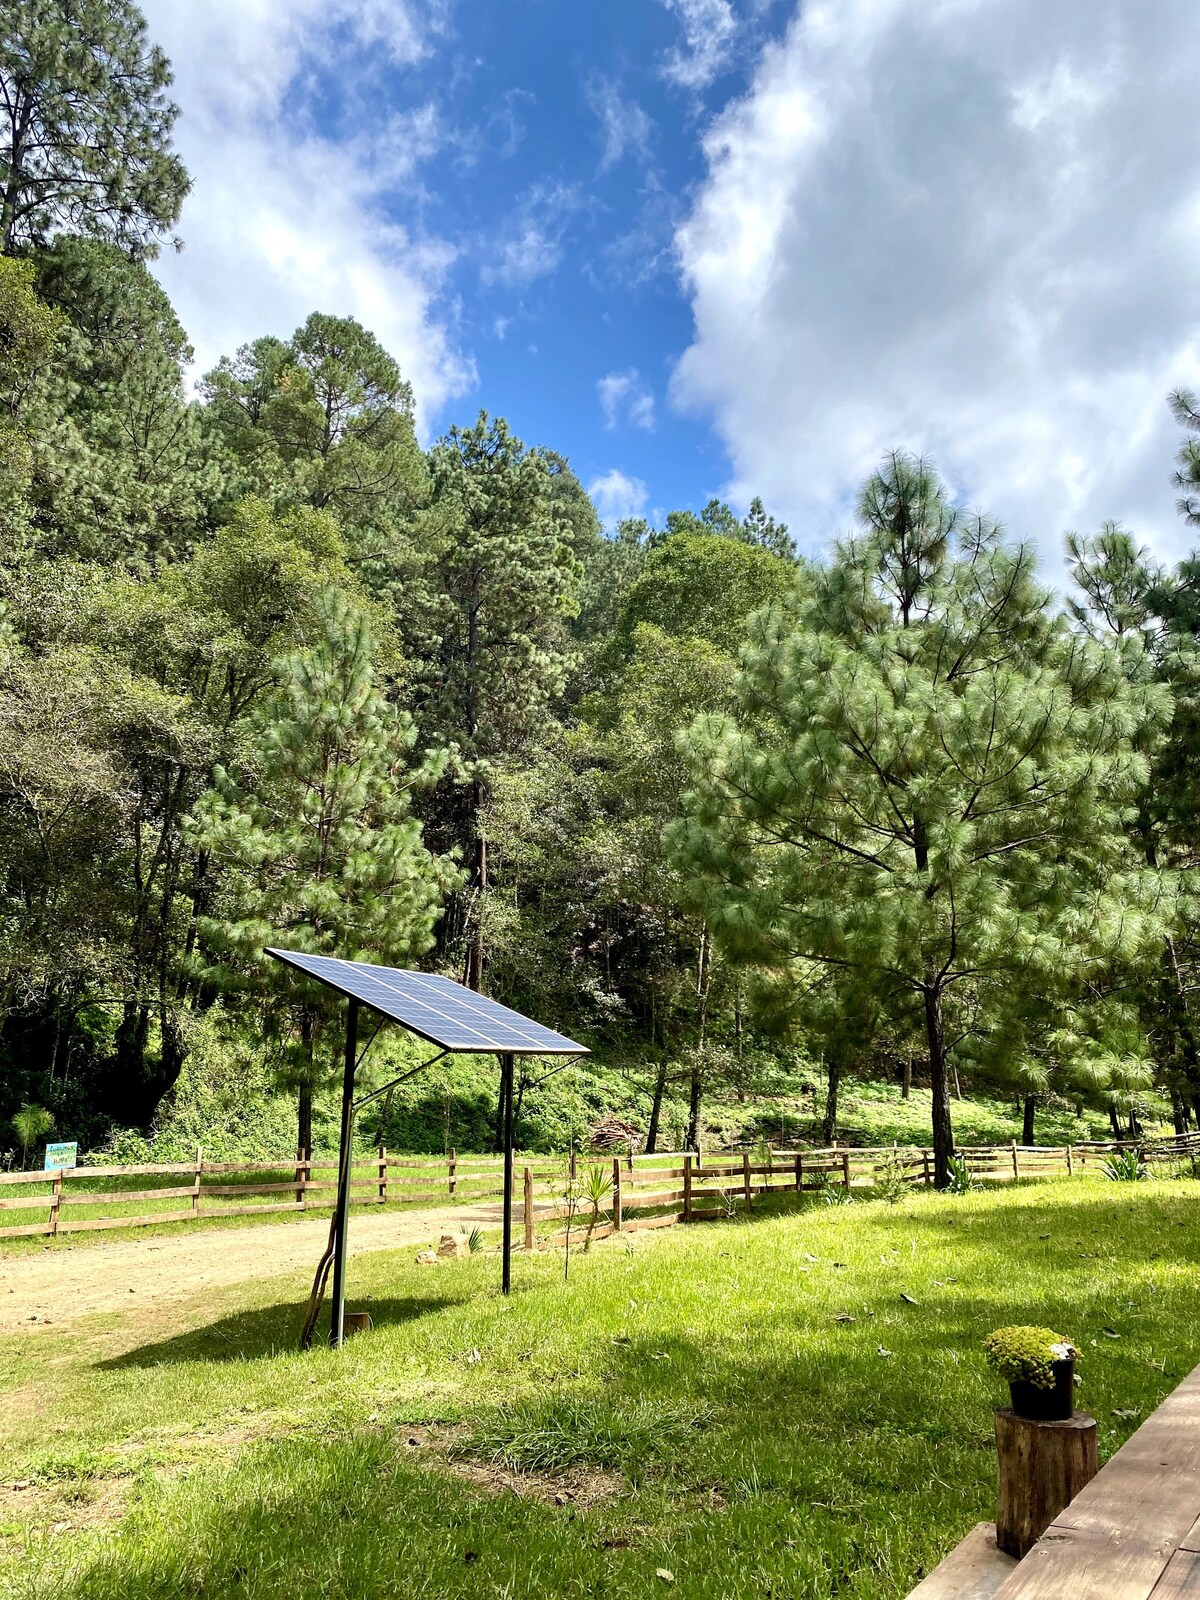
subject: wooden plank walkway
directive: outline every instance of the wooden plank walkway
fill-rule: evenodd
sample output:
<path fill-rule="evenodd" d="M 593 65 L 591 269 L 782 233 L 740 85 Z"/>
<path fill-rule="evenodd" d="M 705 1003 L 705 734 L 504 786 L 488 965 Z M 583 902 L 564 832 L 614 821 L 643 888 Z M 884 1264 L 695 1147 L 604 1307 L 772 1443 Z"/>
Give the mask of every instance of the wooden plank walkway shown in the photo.
<path fill-rule="evenodd" d="M 1198 1366 L 1134 1433 L 1044 1533 L 1022 1561 L 1015 1563 L 996 1548 L 994 1525 L 979 1524 L 911 1594 L 908 1600 L 1200 1600 L 1200 1370 Z"/>
<path fill-rule="evenodd" d="M 997 1593 L 997 1600 L 1152 1600 L 1175 1600 L 1181 1596 L 1200 1596 L 1200 1371 L 1197 1367 L 1151 1415 L 1051 1525 Z"/>
<path fill-rule="evenodd" d="M 1000 1587 L 1017 1566 L 1016 1558 L 999 1549 L 996 1542 L 996 1529 L 994 1523 L 979 1523 L 909 1595 L 908 1600 L 993 1600 Z"/>

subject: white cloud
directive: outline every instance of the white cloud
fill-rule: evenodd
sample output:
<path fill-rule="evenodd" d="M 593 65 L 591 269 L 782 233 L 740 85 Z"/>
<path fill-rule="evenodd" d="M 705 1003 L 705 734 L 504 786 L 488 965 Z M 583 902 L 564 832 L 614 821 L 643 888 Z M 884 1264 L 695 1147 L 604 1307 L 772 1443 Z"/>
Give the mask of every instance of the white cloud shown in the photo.
<path fill-rule="evenodd" d="M 482 269 L 483 282 L 522 287 L 557 270 L 563 258 L 566 227 L 570 217 L 577 207 L 579 198 L 575 188 L 559 183 L 540 183 L 531 188 L 519 205 L 512 225 L 504 236 L 488 246 L 489 256 Z"/>
<path fill-rule="evenodd" d="M 473 379 L 472 362 L 457 351 L 438 309 L 438 289 L 453 253 L 445 242 L 416 236 L 389 218 L 383 203 L 411 191 L 417 166 L 438 147 L 440 133 L 434 108 L 420 105 L 383 117 L 370 91 L 374 68 L 384 62 L 403 66 L 420 58 L 439 23 L 439 9 L 405 0 L 208 0 L 202 5 L 169 0 L 142 0 L 152 36 L 172 60 L 182 114 L 176 126 L 177 143 L 194 181 L 178 228 L 186 244 L 182 253 L 165 251 L 155 267 L 194 343 L 200 373 L 242 342 L 267 332 L 287 337 L 312 309 L 355 316 L 379 336 L 414 386 L 422 424 Z M 358 131 L 339 143 L 315 130 L 306 111 L 306 81 L 312 74 L 351 67 L 360 105 L 350 105 Z"/>
<path fill-rule="evenodd" d="M 1119 517 L 1170 556 L 1187 546 L 1169 483 L 1177 432 L 1163 401 L 1172 384 L 1200 381 L 1200 123 L 1194 114 L 1200 43 L 1187 0 L 945 0 L 806 0 L 783 39 L 766 49 L 748 95 L 721 115 L 704 140 L 709 172 L 675 241 L 695 320 L 694 340 L 676 370 L 673 393 L 679 404 L 711 411 L 735 463 L 734 498 L 759 492 L 814 545 L 842 528 L 856 483 L 891 445 L 930 451 L 950 481 L 1021 535 L 1036 537 L 1054 564 L 1063 530 Z"/>
<path fill-rule="evenodd" d="M 622 519 L 644 515 L 648 501 L 648 492 L 645 482 L 635 477 L 631 477 L 614 468 L 592 480 L 588 487 L 588 493 L 595 505 L 602 524 L 613 529 Z"/>
<path fill-rule="evenodd" d="M 637 369 L 631 368 L 625 371 L 609 373 L 598 381 L 597 390 L 607 429 L 611 430 L 623 423 L 652 431 L 654 427 L 654 399 L 652 393 L 644 384 Z"/>
<path fill-rule="evenodd" d="M 730 0 L 660 0 L 678 16 L 683 33 L 683 43 L 667 54 L 662 75 L 683 87 L 695 90 L 705 88 L 725 66 L 735 41 L 738 25 Z"/>
<path fill-rule="evenodd" d="M 648 157 L 653 121 L 639 104 L 624 97 L 613 79 L 595 78 L 589 83 L 587 91 L 588 103 L 599 121 L 603 144 L 601 171 L 608 170 L 615 166 L 627 155 L 644 160 Z"/>

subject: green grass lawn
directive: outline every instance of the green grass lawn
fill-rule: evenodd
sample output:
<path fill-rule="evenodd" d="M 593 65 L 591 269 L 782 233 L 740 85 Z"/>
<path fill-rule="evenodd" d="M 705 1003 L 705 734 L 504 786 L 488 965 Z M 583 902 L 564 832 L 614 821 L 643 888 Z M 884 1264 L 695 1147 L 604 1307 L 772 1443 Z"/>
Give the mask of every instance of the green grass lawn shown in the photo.
<path fill-rule="evenodd" d="M 1200 1185 L 1187 1179 L 1119 1186 L 1088 1178 L 1023 1185 L 956 1198 L 919 1192 L 900 1205 L 820 1206 L 607 1241 L 573 1262 L 565 1285 L 562 1253 L 515 1260 L 513 1297 L 498 1297 L 496 1255 L 419 1269 L 409 1252 L 363 1256 L 353 1264 L 351 1305 L 371 1309 L 377 1328 L 340 1352 L 293 1352 L 302 1281 L 275 1278 L 179 1306 L 169 1326 L 141 1311 L 91 1321 L 70 1331 L 2 1339 L 3 1549 L 0 1584 L 23 1600 L 53 1594 L 78 1600 L 299 1600 L 394 1600 L 394 1596 L 629 1597 L 902 1596 L 994 1502 L 991 1410 L 1004 1396 L 983 1365 L 979 1341 L 997 1324 L 1045 1322 L 1083 1347 L 1081 1402 L 1096 1415 L 1107 1455 L 1200 1359 Z"/>

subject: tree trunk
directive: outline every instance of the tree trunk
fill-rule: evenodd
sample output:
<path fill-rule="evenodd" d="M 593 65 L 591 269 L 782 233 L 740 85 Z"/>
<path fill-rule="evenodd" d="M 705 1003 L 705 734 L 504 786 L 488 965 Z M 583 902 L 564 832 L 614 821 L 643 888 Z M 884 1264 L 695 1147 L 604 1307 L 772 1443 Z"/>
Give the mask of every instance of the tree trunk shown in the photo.
<path fill-rule="evenodd" d="M 827 1091 L 821 1133 L 823 1144 L 830 1145 L 837 1135 L 838 1096 L 841 1074 L 841 1064 L 836 1054 L 830 1053 L 826 1060 L 826 1069 Z"/>
<path fill-rule="evenodd" d="M 1123 1137 L 1123 1133 L 1115 1105 L 1111 1101 L 1109 1105 L 1110 1126 L 1114 1139 L 1120 1141 Z"/>
<path fill-rule="evenodd" d="M 700 1149 L 702 1095 L 703 1089 L 700 1066 L 696 1064 L 692 1066 L 689 1088 L 689 1119 L 684 1148 L 695 1150 Z"/>
<path fill-rule="evenodd" d="M 1173 1084 L 1170 1089 L 1174 1130 L 1177 1136 L 1185 1134 L 1188 1130 L 1187 1114 L 1179 1091 Z"/>
<path fill-rule="evenodd" d="M 905 1101 L 909 1100 L 912 1086 L 912 1056 L 910 1051 L 905 1060 L 903 1068 L 902 1097 Z"/>
<path fill-rule="evenodd" d="M 473 877 L 474 903 L 474 922 L 467 951 L 464 972 L 464 986 L 482 993 L 484 956 L 484 906 L 488 885 L 488 859 L 486 838 L 479 832 L 481 801 L 477 801 L 475 812 L 475 859 Z"/>
<path fill-rule="evenodd" d="M 651 1113 L 644 1152 L 649 1154 L 656 1153 L 662 1105 L 665 1090 L 667 1066 L 665 1057 L 659 1064 L 654 1087 Z"/>
<path fill-rule="evenodd" d="M 1036 1099 L 1034 1094 L 1026 1094 L 1024 1101 L 1022 1144 L 1026 1146 L 1032 1146 L 1035 1141 L 1034 1119 L 1035 1115 Z"/>
<path fill-rule="evenodd" d="M 947 1188 L 950 1180 L 949 1162 L 954 1153 L 954 1144 L 941 1004 L 941 989 L 935 984 L 930 984 L 923 993 L 928 1047 L 932 1097 L 932 1129 L 934 1164 L 934 1185 L 939 1189 Z"/>
<path fill-rule="evenodd" d="M 312 1116 L 313 1096 L 311 1083 L 300 1086 L 298 1097 L 297 1144 L 297 1154 L 299 1158 L 306 1159 L 311 1156 L 312 1142 Z"/>

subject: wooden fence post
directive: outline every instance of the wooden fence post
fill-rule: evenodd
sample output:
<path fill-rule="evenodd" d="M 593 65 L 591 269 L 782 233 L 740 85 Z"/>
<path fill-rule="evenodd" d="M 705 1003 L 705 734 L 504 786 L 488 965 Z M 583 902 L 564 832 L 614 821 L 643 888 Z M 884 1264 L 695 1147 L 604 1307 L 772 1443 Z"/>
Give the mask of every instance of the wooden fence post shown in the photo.
<path fill-rule="evenodd" d="M 930 1155 L 928 1150 L 922 1149 L 923 1176 L 925 1185 L 928 1187 L 932 1185 L 932 1177 L 930 1165 Z"/>
<path fill-rule="evenodd" d="M 196 1153 L 194 1173 L 194 1181 L 191 1199 L 191 1210 L 194 1215 L 199 1212 L 201 1181 L 203 1162 L 202 1146 L 198 1144 L 196 1148 Z"/>
<path fill-rule="evenodd" d="M 683 1222 L 690 1222 L 692 1218 L 692 1157 L 689 1153 L 684 1158 L 683 1183 L 684 1187 L 683 1204 Z"/>
<path fill-rule="evenodd" d="M 848 1192 L 851 1188 L 851 1179 L 850 1156 L 849 1150 L 845 1150 L 842 1155 L 842 1162 L 844 1186 Z"/>
<path fill-rule="evenodd" d="M 1072 1146 L 1069 1142 L 1066 1147 L 1066 1165 L 1068 1175 L 1073 1175 Z"/>
<path fill-rule="evenodd" d="M 295 1192 L 295 1201 L 303 1208 L 306 1204 L 306 1188 L 309 1175 L 309 1158 L 312 1153 L 300 1147 L 297 1151 L 295 1174 L 296 1187 Z"/>
<path fill-rule="evenodd" d="M 746 1149 L 743 1153 L 743 1189 L 744 1207 L 748 1212 L 752 1206 L 752 1186 L 750 1166 L 750 1152 Z"/>
<path fill-rule="evenodd" d="M 797 1193 L 802 1192 L 803 1184 L 803 1172 L 802 1155 L 798 1150 L 794 1157 L 795 1180 L 795 1189 Z"/>
<path fill-rule="evenodd" d="M 622 1231 L 623 1223 L 622 1189 L 621 1178 L 621 1164 L 619 1156 L 613 1159 L 613 1201 L 612 1210 L 614 1231 L 618 1232 Z"/>
<path fill-rule="evenodd" d="M 523 1193 L 524 1249 L 531 1252 L 535 1247 L 534 1210 L 533 1201 L 533 1179 L 531 1170 L 527 1165 L 524 1170 Z"/>
<path fill-rule="evenodd" d="M 1019 1179 L 1018 1153 L 1016 1140 L 1014 1139 L 1011 1144 L 1011 1156 L 1014 1180 Z"/>
<path fill-rule="evenodd" d="M 456 1190 L 456 1148 L 452 1146 L 449 1153 L 448 1166 L 448 1192 L 450 1197 L 454 1197 Z"/>
<path fill-rule="evenodd" d="M 380 1205 L 386 1205 L 387 1195 L 387 1154 L 386 1147 L 382 1143 L 378 1147 L 379 1179 L 379 1201 Z"/>
<path fill-rule="evenodd" d="M 51 1209 L 49 1222 L 51 1236 L 56 1235 L 58 1228 L 59 1209 L 61 1204 L 63 1176 L 62 1169 L 55 1169 L 52 1184 Z"/>

